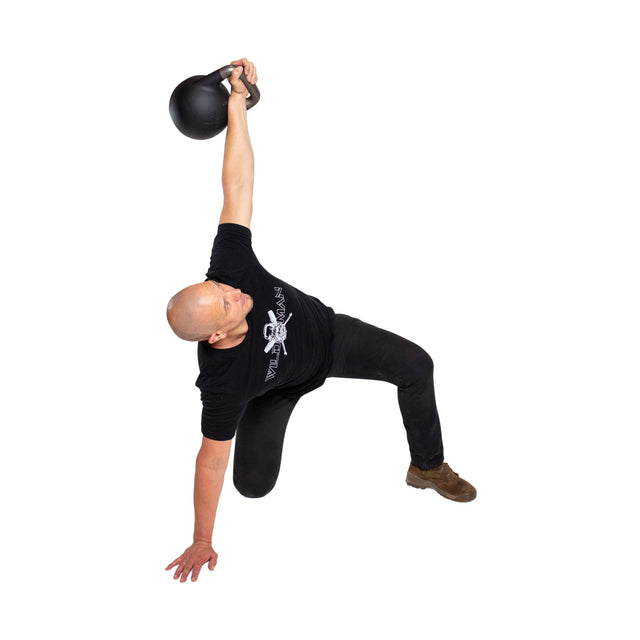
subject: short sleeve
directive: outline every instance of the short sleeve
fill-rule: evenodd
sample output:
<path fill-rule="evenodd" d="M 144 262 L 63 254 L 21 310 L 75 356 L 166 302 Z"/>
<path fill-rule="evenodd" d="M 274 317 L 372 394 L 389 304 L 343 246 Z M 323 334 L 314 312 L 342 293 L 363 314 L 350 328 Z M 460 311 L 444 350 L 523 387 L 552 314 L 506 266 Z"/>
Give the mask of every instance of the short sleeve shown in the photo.
<path fill-rule="evenodd" d="M 246 409 L 246 402 L 226 395 L 212 393 L 201 391 L 202 404 L 201 433 L 209 439 L 222 441 L 232 439 L 235 434 L 239 423 Z"/>
<path fill-rule="evenodd" d="M 233 223 L 223 223 L 218 226 L 218 231 L 213 245 L 209 268 L 206 277 L 207 281 L 221 278 L 226 279 L 232 279 L 249 266 L 255 265 L 258 261 L 253 251 L 251 230 L 244 226 Z"/>

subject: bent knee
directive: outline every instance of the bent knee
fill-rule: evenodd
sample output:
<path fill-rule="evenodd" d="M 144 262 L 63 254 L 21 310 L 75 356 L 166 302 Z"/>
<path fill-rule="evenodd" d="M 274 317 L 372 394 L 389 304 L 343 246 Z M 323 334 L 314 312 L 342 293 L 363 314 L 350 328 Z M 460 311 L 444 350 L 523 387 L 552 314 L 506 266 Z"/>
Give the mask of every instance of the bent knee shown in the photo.
<path fill-rule="evenodd" d="M 241 495 L 248 498 L 260 498 L 266 495 L 274 488 L 277 478 L 264 478 L 256 477 L 255 474 L 245 474 L 234 472 L 233 479 L 234 485 Z"/>
<path fill-rule="evenodd" d="M 414 347 L 408 355 L 406 360 L 408 369 L 417 374 L 428 375 L 432 375 L 434 368 L 434 364 L 430 355 L 422 348 L 414 345 Z"/>
<path fill-rule="evenodd" d="M 400 382 L 400 386 L 405 386 L 422 381 L 429 380 L 433 378 L 434 364 L 432 358 L 425 350 L 413 343 L 403 356 L 403 371 Z"/>

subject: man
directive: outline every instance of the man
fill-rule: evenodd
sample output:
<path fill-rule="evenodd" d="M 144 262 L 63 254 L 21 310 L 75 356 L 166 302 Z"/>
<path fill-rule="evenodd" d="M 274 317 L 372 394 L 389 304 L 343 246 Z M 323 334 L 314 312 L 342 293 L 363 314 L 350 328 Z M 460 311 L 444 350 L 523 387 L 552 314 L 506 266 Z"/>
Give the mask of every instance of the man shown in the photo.
<path fill-rule="evenodd" d="M 272 489 L 278 477 L 285 431 L 290 415 L 301 396 L 322 385 L 327 377 L 363 378 L 388 381 L 398 386 L 398 399 L 412 457 L 406 482 L 416 488 L 432 488 L 445 497 L 459 502 L 474 500 L 477 491 L 444 463 L 441 433 L 433 386 L 433 364 L 428 354 L 411 342 L 333 310 L 265 271 L 252 251 L 250 230 L 254 172 L 254 159 L 247 126 L 246 89 L 239 77 L 243 69 L 250 83 L 257 83 L 256 66 L 245 58 L 231 63 L 237 66 L 229 79 L 231 86 L 222 179 L 224 202 L 206 281 L 181 290 L 168 302 L 167 317 L 174 332 L 184 340 L 197 341 L 200 372 L 196 383 L 201 391 L 203 441 L 196 460 L 194 495 L 195 522 L 193 544 L 166 568 L 177 567 L 174 577 L 184 583 L 190 573 L 194 582 L 205 562 L 213 571 L 218 557 L 211 544 L 216 511 L 229 458 L 232 439 L 236 438 L 233 479 L 236 487 L 246 497 L 262 497 Z"/>

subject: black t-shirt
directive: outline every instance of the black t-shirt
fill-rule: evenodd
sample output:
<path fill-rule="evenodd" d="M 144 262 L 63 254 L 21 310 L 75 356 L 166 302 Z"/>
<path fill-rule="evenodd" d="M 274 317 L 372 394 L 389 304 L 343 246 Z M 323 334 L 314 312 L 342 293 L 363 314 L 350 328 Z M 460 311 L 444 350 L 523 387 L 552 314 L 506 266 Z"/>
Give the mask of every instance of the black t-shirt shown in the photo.
<path fill-rule="evenodd" d="M 212 280 L 238 288 L 252 297 L 254 304 L 247 316 L 248 332 L 242 343 L 228 349 L 215 349 L 205 341 L 198 343 L 198 358 L 200 370 L 196 383 L 200 390 L 203 405 L 201 429 L 204 436 L 214 440 L 227 440 L 232 438 L 248 403 L 252 399 L 276 388 L 285 396 L 298 397 L 319 387 L 324 383 L 331 364 L 332 320 L 335 312 L 317 299 L 302 292 L 268 273 L 260 264 L 252 249 L 250 229 L 240 225 L 227 223 L 219 225 L 213 247 L 210 265 L 205 280 Z"/>

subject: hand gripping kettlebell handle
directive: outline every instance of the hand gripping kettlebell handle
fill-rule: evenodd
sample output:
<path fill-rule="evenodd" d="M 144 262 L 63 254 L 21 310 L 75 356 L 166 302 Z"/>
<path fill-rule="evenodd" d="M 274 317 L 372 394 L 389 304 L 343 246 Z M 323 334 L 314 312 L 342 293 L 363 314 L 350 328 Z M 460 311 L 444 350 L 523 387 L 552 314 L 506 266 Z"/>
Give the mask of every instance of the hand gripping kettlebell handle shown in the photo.
<path fill-rule="evenodd" d="M 258 103 L 260 99 L 260 92 L 257 85 L 252 85 L 247 79 L 243 70 L 240 77 L 250 94 L 249 98 L 247 98 L 246 105 L 247 109 L 250 109 Z M 233 71 L 238 65 L 227 65 L 210 74 L 208 78 L 214 79 L 215 75 L 218 74 L 221 81 L 230 77 Z"/>

